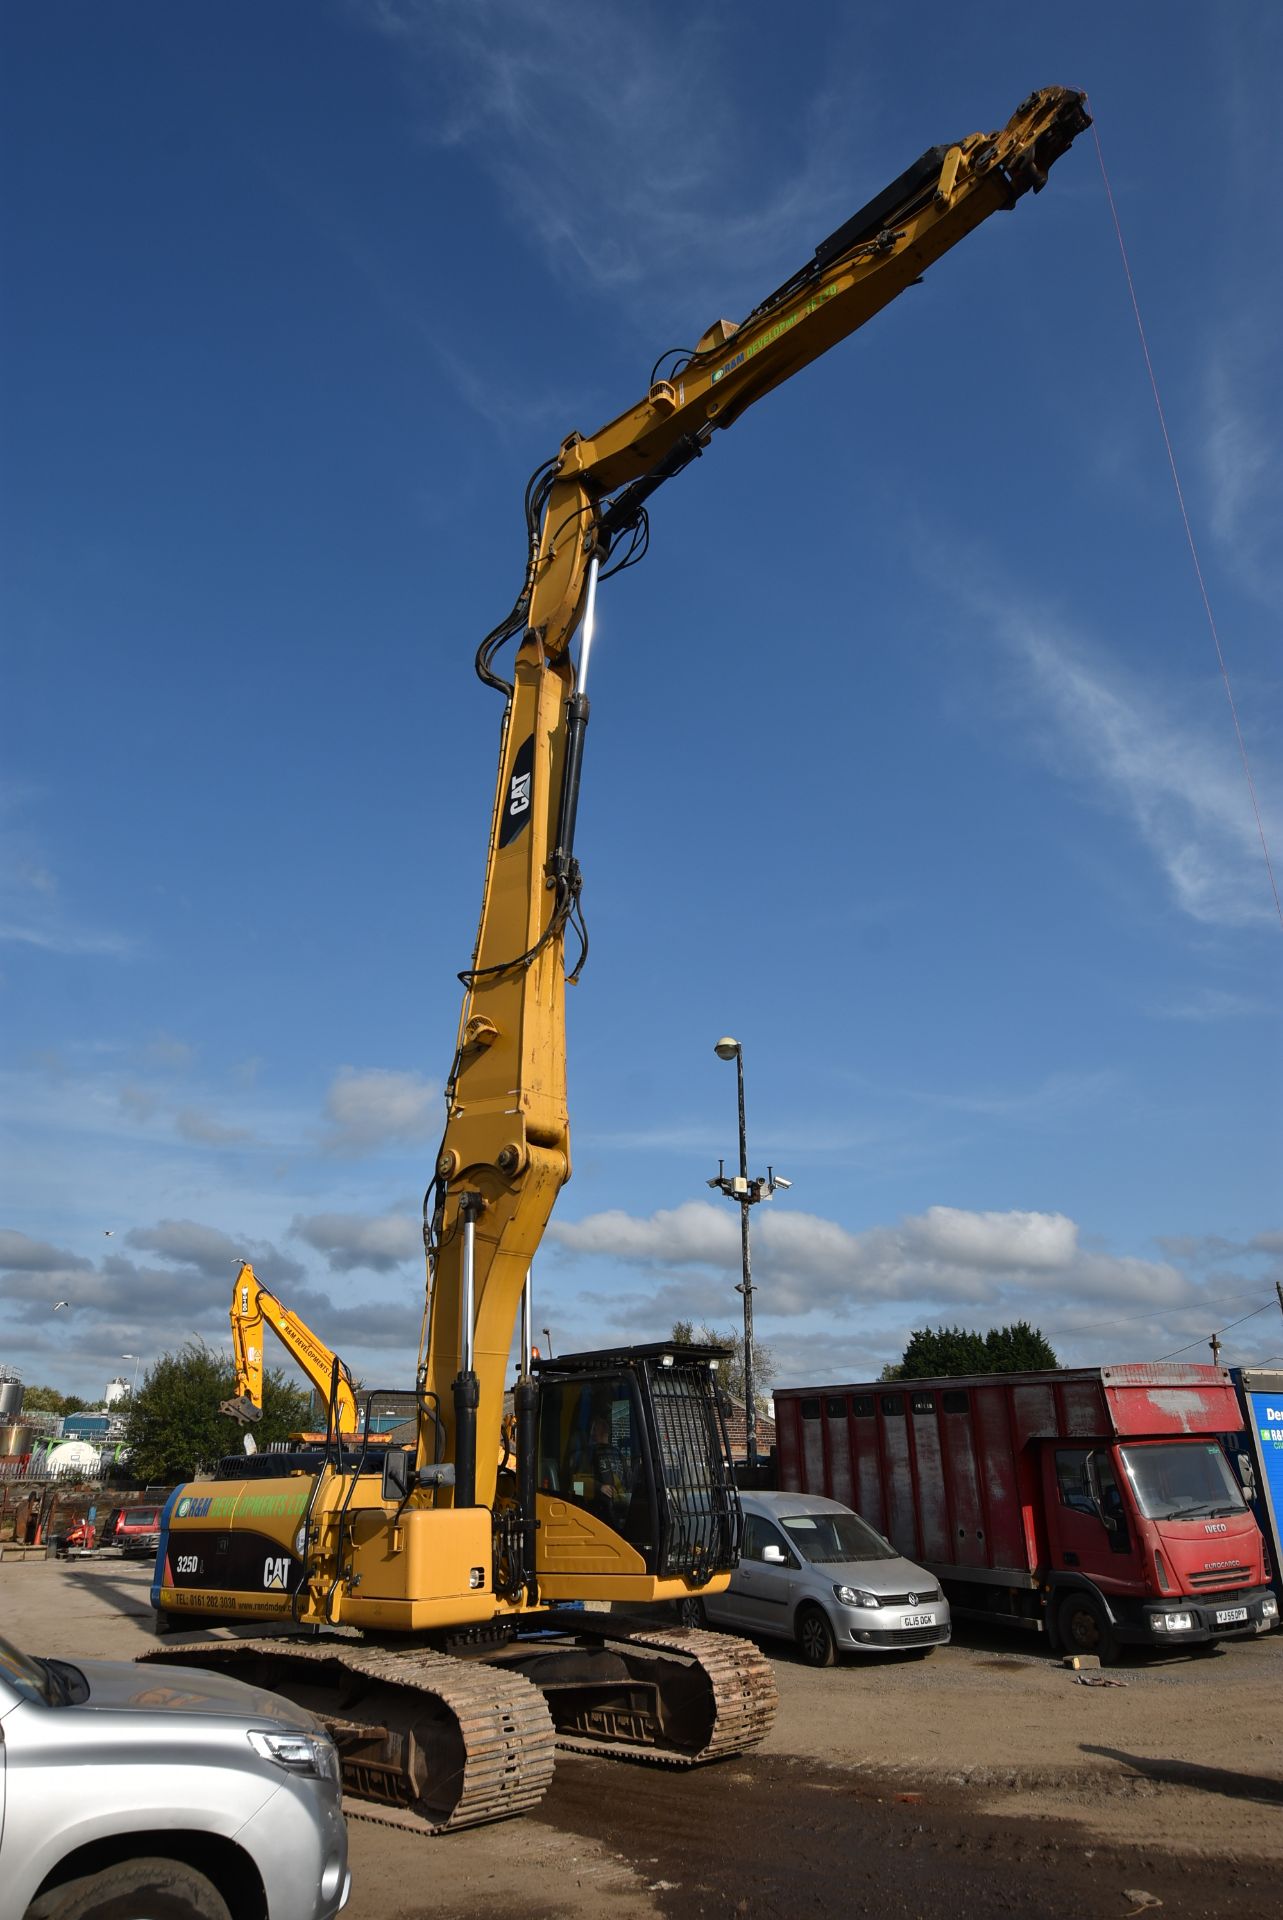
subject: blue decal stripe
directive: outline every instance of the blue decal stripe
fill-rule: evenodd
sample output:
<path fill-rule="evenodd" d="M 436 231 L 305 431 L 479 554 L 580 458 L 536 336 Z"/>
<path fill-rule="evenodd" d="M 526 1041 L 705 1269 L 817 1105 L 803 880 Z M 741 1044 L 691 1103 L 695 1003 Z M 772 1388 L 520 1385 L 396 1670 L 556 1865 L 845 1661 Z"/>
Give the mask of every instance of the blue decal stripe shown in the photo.
<path fill-rule="evenodd" d="M 162 1512 L 160 1535 L 150 1594 L 152 1608 L 159 1608 L 168 1544 L 170 1519 L 174 1508 L 184 1488 L 182 1483 L 171 1492 Z"/>

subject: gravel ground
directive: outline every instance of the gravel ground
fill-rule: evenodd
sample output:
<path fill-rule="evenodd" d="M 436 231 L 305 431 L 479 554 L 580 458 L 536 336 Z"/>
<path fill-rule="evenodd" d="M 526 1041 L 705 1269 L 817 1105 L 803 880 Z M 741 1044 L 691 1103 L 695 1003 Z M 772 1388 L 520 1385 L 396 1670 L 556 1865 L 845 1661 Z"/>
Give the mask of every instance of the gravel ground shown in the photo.
<path fill-rule="evenodd" d="M 1087 1686 L 1031 1643 L 963 1631 L 968 1638 L 923 1660 L 871 1659 L 816 1673 L 773 1648 L 782 1706 L 772 1738 L 752 1757 L 689 1774 L 562 1756 L 552 1789 L 536 1816 L 429 1843 L 360 1821 L 350 1823 L 354 1880 L 350 1920 L 408 1920 L 441 1912 L 466 1920 L 516 1905 L 525 1920 L 596 1913 L 607 1903 L 618 1920 L 655 1915 L 927 1914 L 953 1920 L 1003 1911 L 1068 1920 L 1128 1914 L 1137 1889 L 1172 1913 L 1277 1920 L 1283 1901 L 1283 1633 L 1226 1646 L 1205 1657 L 1172 1661 L 1141 1654 L 1105 1675 L 1122 1686 Z M 128 1658 L 150 1645 L 149 1571 L 132 1563 L 80 1561 L 0 1567 L 0 1613 L 6 1634 L 35 1653 Z"/>

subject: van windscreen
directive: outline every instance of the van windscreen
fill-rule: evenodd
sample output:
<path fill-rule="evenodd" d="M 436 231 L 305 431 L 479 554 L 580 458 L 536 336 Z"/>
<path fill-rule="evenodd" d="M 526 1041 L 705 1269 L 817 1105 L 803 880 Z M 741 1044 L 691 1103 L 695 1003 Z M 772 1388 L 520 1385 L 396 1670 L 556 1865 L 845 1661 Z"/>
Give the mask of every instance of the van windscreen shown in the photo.
<path fill-rule="evenodd" d="M 859 1516 L 852 1512 L 817 1512 L 809 1515 L 778 1516 L 779 1522 L 790 1540 L 804 1558 L 814 1564 L 839 1564 L 897 1558 L 897 1552 Z"/>

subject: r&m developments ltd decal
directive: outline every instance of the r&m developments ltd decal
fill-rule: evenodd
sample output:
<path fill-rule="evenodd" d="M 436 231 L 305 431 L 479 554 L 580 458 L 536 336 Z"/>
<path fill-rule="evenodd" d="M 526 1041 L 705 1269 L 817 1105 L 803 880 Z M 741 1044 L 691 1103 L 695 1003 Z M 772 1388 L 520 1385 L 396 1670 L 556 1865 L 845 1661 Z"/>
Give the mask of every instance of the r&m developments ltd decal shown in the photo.
<path fill-rule="evenodd" d="M 716 384 L 748 360 L 781 337 L 800 321 L 814 312 L 825 302 L 837 294 L 837 283 L 830 283 L 827 287 L 816 293 L 806 304 L 759 335 L 742 350 L 711 374 L 711 383 Z"/>
<path fill-rule="evenodd" d="M 263 1494 L 235 1493 L 213 1496 L 184 1496 L 176 1503 L 173 1518 L 177 1521 L 209 1518 L 216 1521 L 233 1518 L 292 1516 L 301 1512 L 306 1505 L 311 1483 L 303 1483 L 297 1492 Z"/>

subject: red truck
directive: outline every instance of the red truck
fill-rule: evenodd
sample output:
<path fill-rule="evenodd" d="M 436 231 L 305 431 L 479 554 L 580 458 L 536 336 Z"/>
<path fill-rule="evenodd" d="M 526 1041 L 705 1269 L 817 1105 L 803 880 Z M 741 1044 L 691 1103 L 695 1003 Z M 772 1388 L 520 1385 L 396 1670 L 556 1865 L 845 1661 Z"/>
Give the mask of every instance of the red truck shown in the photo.
<path fill-rule="evenodd" d="M 906 1556 L 927 1566 L 940 1580 L 954 1612 L 1045 1630 L 1054 1649 L 1115 1658 L 1121 1645 L 1208 1646 L 1222 1639 L 1270 1631 L 1279 1617 L 1263 1540 L 1216 1436 L 1241 1427 L 1241 1410 L 1228 1372 L 1212 1365 L 1140 1364 L 1100 1368 L 781 1390 L 775 1393 L 780 1487 L 834 1497 L 857 1510 Z"/>

